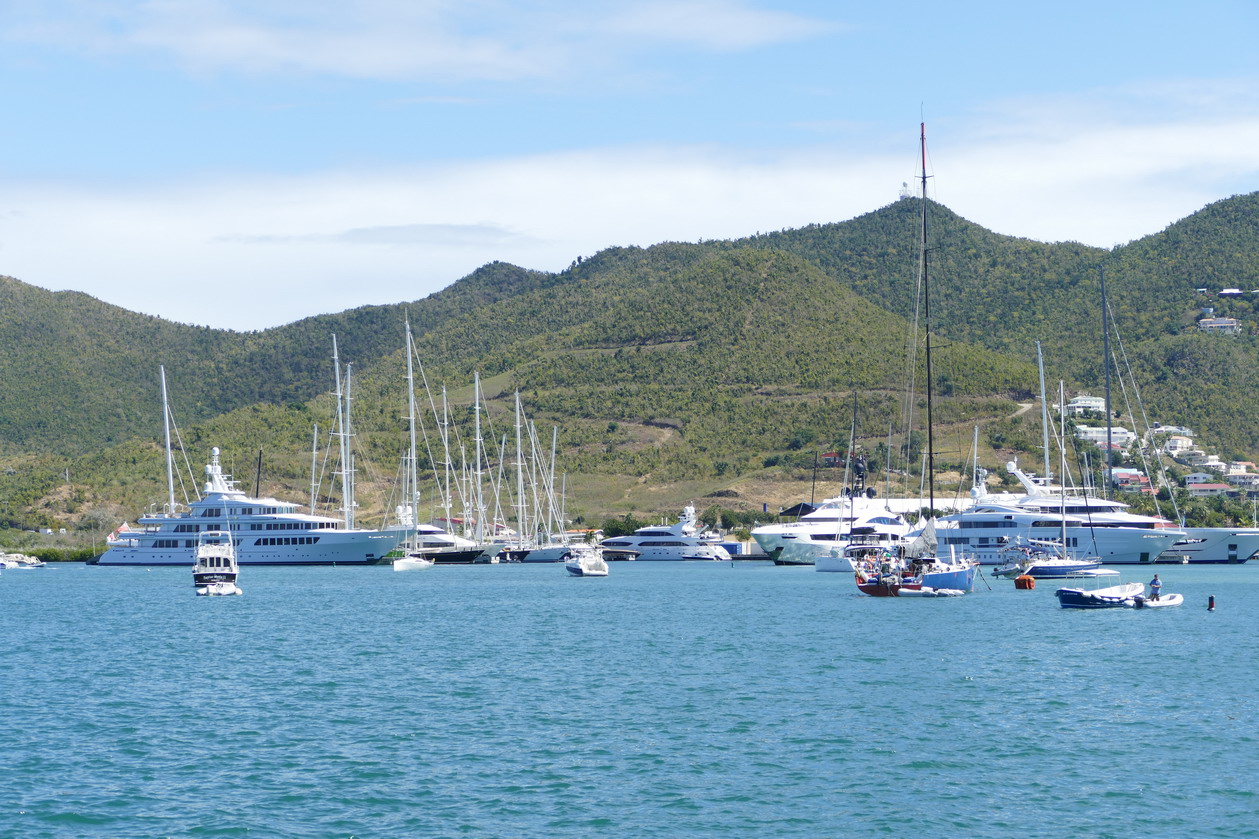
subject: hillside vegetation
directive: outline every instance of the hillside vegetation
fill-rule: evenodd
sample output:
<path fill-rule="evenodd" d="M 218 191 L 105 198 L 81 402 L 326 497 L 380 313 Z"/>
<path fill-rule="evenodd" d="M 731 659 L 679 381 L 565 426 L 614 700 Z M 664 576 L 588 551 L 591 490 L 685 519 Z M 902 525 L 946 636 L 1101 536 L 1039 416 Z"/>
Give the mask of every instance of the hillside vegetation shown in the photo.
<path fill-rule="evenodd" d="M 886 442 L 896 428 L 891 462 L 902 445 L 907 346 L 922 344 L 914 325 L 919 200 L 905 199 L 853 220 L 726 241 L 609 249 L 555 274 L 493 262 L 437 294 L 405 304 L 365 307 L 258 332 L 241 333 L 177 324 L 119 309 L 79 293 L 46 291 L 0 277 L 0 359 L 6 378 L 0 401 L 0 517 L 14 526 L 122 519 L 163 494 L 158 364 L 167 366 L 172 401 L 194 469 L 217 444 L 248 484 L 263 450 L 262 490 L 303 498 L 308 491 L 312 427 L 331 423 L 332 335 L 354 369 L 358 444 L 381 472 L 363 477 L 385 508 L 405 435 L 403 324 L 409 319 L 435 402 L 445 385 L 462 439 L 471 440 L 471 377 L 480 372 L 489 404 L 486 438 L 496 444 L 509 427 L 513 391 L 541 430 L 560 427 L 561 468 L 569 472 L 574 504 L 587 516 L 671 508 L 681 499 L 717 491 L 759 508 L 769 479 L 799 479 L 816 451 L 846 447 L 855 402 L 862 446 L 889 459 Z M 1152 420 L 1192 426 L 1220 454 L 1259 460 L 1259 421 L 1253 400 L 1259 357 L 1252 297 L 1221 300 L 1197 289 L 1259 288 L 1259 194 L 1220 201 L 1152 236 L 1112 250 L 1000 236 L 933 204 L 930 227 L 936 382 L 945 461 L 961 468 L 975 424 L 985 427 L 979 458 L 993 466 L 1019 452 L 1034 465 L 1039 452 L 1038 411 L 1013 417 L 1037 390 L 1035 341 L 1043 342 L 1048 378 L 1101 392 L 1100 277 L 1105 274 L 1115 326 L 1112 350 L 1133 379 L 1114 395 L 1120 413 L 1136 412 L 1134 383 Z M 1239 336 L 1203 335 L 1194 325 L 1206 305 L 1240 319 L 1245 328 Z M 924 374 L 919 356 L 915 378 L 921 391 Z"/>

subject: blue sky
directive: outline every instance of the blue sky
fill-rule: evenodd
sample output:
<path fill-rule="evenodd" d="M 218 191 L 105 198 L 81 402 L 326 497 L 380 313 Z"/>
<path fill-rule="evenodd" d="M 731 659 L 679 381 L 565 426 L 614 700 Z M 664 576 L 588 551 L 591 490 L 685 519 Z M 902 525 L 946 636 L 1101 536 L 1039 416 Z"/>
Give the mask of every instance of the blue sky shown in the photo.
<path fill-rule="evenodd" d="M 361 305 L 422 299 L 493 259 L 549 271 L 607 247 L 733 237 L 854 217 L 889 204 L 917 171 L 919 121 L 926 119 L 932 196 L 970 220 L 1004 234 L 1109 247 L 1156 232 L 1213 201 L 1259 189 L 1259 3 L 1219 2 L 897 3 L 736 0 L 461 0 L 0 0 L 0 272 L 44 288 L 80 290 L 125 308 L 188 323 L 250 331 Z"/>

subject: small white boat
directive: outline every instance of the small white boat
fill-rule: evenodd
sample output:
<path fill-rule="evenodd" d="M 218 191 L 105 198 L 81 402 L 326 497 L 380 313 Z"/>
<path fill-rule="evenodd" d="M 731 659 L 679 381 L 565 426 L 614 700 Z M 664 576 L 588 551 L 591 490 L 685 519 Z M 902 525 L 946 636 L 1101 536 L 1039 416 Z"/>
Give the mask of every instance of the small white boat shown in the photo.
<path fill-rule="evenodd" d="M 575 545 L 570 548 L 570 555 L 565 561 L 565 569 L 571 575 L 575 576 L 590 577 L 599 576 L 604 577 L 608 576 L 608 566 L 603 557 L 602 552 L 597 546 L 585 545 Z"/>
<path fill-rule="evenodd" d="M 11 569 L 31 569 L 39 567 L 44 567 L 46 563 L 36 557 L 19 553 L 0 553 L 0 569 L 6 568 Z"/>
<path fill-rule="evenodd" d="M 410 571 L 427 569 L 434 565 L 434 560 L 419 553 L 409 553 L 393 560 L 392 566 L 394 571 Z"/>
<path fill-rule="evenodd" d="M 1137 597 L 1146 598 L 1146 587 L 1141 583 L 1134 582 L 1098 588 L 1061 588 L 1053 593 L 1062 608 L 1131 608 L 1137 605 Z"/>
<path fill-rule="evenodd" d="M 1068 555 L 1059 541 L 1030 539 L 1026 543 L 1019 537 L 1001 549 L 999 565 L 991 571 L 992 576 L 1014 578 L 1025 575 L 1038 579 L 1057 579 L 1086 576 L 1101 566 L 1100 557 L 1086 557 L 1074 558 Z"/>
<path fill-rule="evenodd" d="M 1146 597 L 1142 595 L 1133 598 L 1133 608 L 1155 608 L 1179 606 L 1183 604 L 1183 595 L 1176 593 L 1166 593 L 1159 596 L 1157 600 Z"/>
<path fill-rule="evenodd" d="M 198 538 L 193 569 L 194 587 L 198 596 L 212 596 L 239 595 L 243 593 L 237 584 L 238 570 L 234 541 L 230 532 L 214 530 L 202 532 Z"/>
<path fill-rule="evenodd" d="M 912 586 L 901 586 L 896 596 L 903 597 L 946 597 L 963 596 L 965 592 L 957 589 L 939 588 L 935 588 L 928 586 L 920 586 L 916 588 Z"/>

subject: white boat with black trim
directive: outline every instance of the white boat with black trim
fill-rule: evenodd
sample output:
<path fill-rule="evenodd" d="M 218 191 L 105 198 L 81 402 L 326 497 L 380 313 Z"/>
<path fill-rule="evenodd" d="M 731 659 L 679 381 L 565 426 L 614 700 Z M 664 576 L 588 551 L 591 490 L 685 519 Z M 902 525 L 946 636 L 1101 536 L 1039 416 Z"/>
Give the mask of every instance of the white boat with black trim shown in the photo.
<path fill-rule="evenodd" d="M 196 595 L 204 596 L 241 595 L 242 591 L 237 584 L 239 570 L 236 559 L 234 539 L 230 531 L 206 531 L 199 534 L 193 568 L 193 578 Z"/>

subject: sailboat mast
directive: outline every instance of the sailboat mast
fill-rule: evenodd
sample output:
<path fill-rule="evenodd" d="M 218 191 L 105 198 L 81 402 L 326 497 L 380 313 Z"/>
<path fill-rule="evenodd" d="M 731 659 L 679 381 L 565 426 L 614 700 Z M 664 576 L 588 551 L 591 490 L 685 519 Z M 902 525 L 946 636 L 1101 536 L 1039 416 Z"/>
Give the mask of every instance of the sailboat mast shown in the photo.
<path fill-rule="evenodd" d="M 515 391 L 515 434 L 516 456 L 516 494 L 518 541 L 523 546 L 530 531 L 526 519 L 526 509 L 524 473 L 525 469 L 522 439 L 522 410 L 519 391 Z"/>
<path fill-rule="evenodd" d="M 166 378 L 163 364 L 160 369 L 163 411 L 166 467 L 167 473 L 168 495 L 167 515 L 173 515 L 175 511 L 175 501 L 173 471 L 173 459 L 171 442 L 170 419 L 170 412 Z"/>
<path fill-rule="evenodd" d="M 550 465 L 548 486 L 550 513 L 550 518 L 553 523 L 553 532 L 560 532 L 564 530 L 561 519 L 561 514 L 557 508 L 555 496 L 555 483 L 556 459 L 558 426 L 553 426 L 553 430 L 550 457 Z"/>
<path fill-rule="evenodd" d="M 933 384 L 930 305 L 930 292 L 928 278 L 928 249 L 927 176 L 925 145 L 925 122 L 920 124 L 920 142 L 922 167 L 921 180 L 921 266 L 924 307 L 926 365 L 927 425 L 927 478 L 929 493 L 929 508 L 934 515 L 934 450 L 933 427 Z"/>
<path fill-rule="evenodd" d="M 1060 483 L 1060 540 L 1062 544 L 1062 555 L 1067 557 L 1066 526 L 1065 516 L 1066 500 L 1066 469 L 1065 406 L 1065 383 L 1060 379 L 1060 425 L 1059 429 L 1060 435 L 1061 474 Z"/>
<path fill-rule="evenodd" d="M 452 488 L 453 476 L 453 465 L 449 442 L 449 416 L 447 392 L 446 386 L 442 384 L 442 406 L 441 433 L 444 457 L 443 506 L 445 515 L 446 527 L 448 531 L 452 526 L 453 506 L 453 492 Z"/>
<path fill-rule="evenodd" d="M 406 339 L 409 430 L 408 499 L 410 505 L 412 536 L 418 532 L 419 503 L 416 431 L 416 404 L 415 400 L 413 358 L 414 350 L 412 333 L 407 319 L 405 325 Z"/>
<path fill-rule="evenodd" d="M 316 423 L 313 428 L 312 451 L 311 481 L 310 504 L 310 514 L 315 516 L 316 512 L 317 492 L 319 480 L 317 476 L 318 436 L 318 424 Z"/>
<path fill-rule="evenodd" d="M 481 428 L 481 412 L 479 372 L 474 372 L 474 428 L 475 434 L 474 441 L 475 445 L 474 452 L 475 459 L 473 472 L 475 482 L 474 497 L 477 521 L 476 530 L 478 543 L 484 543 L 485 525 L 484 521 L 485 511 L 482 482 L 482 452 L 483 444 Z"/>
<path fill-rule="evenodd" d="M 351 474 L 352 469 L 349 459 L 348 424 L 349 389 L 348 382 L 343 392 L 338 348 L 335 334 L 333 336 L 333 357 L 334 363 L 337 434 L 339 440 L 341 459 L 341 472 L 343 499 L 342 509 L 344 526 L 348 529 L 353 528 L 352 499 L 353 492 Z M 349 376 L 349 369 L 347 365 L 347 381 Z"/>
<path fill-rule="evenodd" d="M 1111 466 L 1112 448 L 1112 415 L 1110 381 L 1110 362 L 1108 316 L 1108 306 L 1105 282 L 1104 266 L 1099 268 L 1102 302 L 1102 327 L 1104 366 L 1106 425 L 1107 432 L 1106 439 L 1103 497 L 1109 499 L 1112 480 Z"/>
<path fill-rule="evenodd" d="M 1052 483 L 1051 457 L 1049 438 L 1049 427 L 1048 408 L 1046 398 L 1044 369 L 1041 342 L 1036 341 L 1039 374 L 1040 392 L 1042 408 L 1043 457 L 1046 486 Z"/>
<path fill-rule="evenodd" d="M 345 382 L 344 433 L 343 437 L 346 456 L 343 478 L 345 515 L 347 528 L 354 529 L 356 525 L 355 472 L 352 439 L 351 407 L 352 403 L 352 364 L 347 364 L 345 374 Z"/>

